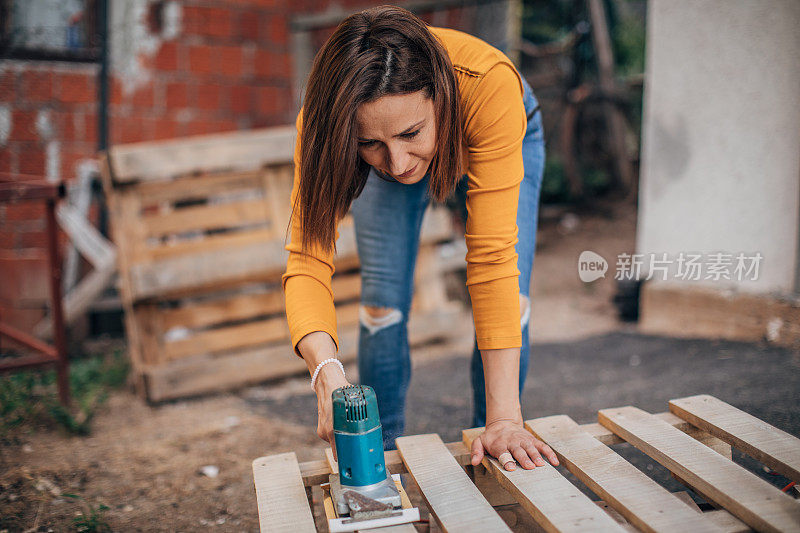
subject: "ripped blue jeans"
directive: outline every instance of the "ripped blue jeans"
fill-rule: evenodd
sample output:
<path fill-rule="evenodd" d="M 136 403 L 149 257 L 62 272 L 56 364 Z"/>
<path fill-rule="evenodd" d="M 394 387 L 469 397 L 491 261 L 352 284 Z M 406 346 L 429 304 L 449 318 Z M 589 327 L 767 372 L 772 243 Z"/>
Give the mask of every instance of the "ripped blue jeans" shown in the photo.
<path fill-rule="evenodd" d="M 427 194 L 428 176 L 415 184 L 407 185 L 382 179 L 371 169 L 364 190 L 351 206 L 361 267 L 361 322 L 358 349 L 358 364 L 361 383 L 370 386 L 375 390 L 383 430 L 384 448 L 395 449 L 395 439 L 403 434 L 405 423 L 405 402 L 411 375 L 407 322 L 412 298 L 414 270 L 423 215 L 429 201 Z M 517 221 L 519 232 L 517 246 L 520 294 L 528 298 L 535 247 L 538 209 L 545 155 L 542 122 L 537 100 L 528 84 L 525 83 L 524 101 L 528 124 L 522 147 L 524 168 L 524 177 L 520 187 Z M 473 391 L 473 427 L 485 426 L 485 385 L 481 355 L 475 343 L 471 363 L 471 379 Z M 528 307 L 522 317 L 522 347 L 520 351 L 520 394 L 524 385 L 529 360 Z M 391 308 L 387 315 L 377 318 L 367 316 L 363 306 Z"/>

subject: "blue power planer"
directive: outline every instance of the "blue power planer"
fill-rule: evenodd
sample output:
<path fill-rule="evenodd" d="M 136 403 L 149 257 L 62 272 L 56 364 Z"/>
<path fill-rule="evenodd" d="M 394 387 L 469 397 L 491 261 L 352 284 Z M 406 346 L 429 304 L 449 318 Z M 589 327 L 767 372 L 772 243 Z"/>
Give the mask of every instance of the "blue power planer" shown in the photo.
<path fill-rule="evenodd" d="M 385 467 L 382 431 L 375 392 L 371 387 L 364 385 L 351 385 L 334 390 L 332 397 L 334 441 L 336 447 L 339 475 L 331 475 L 331 494 L 340 516 L 345 515 L 360 519 L 375 518 L 391 515 L 394 508 L 401 507 L 401 497 L 395 484 Z"/>

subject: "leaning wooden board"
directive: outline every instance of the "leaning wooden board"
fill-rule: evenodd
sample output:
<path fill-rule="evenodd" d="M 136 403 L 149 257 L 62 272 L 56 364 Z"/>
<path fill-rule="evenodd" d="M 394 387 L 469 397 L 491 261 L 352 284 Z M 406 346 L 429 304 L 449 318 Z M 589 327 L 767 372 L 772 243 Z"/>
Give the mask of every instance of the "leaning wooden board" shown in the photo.
<path fill-rule="evenodd" d="M 293 156 L 294 126 L 116 146 L 103 155 L 102 175 L 109 206 L 113 237 L 118 250 L 117 259 L 129 352 L 136 383 L 150 401 L 159 401 L 223 390 L 305 371 L 304 362 L 292 352 L 286 321 L 281 280 L 289 256 L 285 246 L 292 209 L 290 200 L 294 177 Z M 453 321 L 467 322 L 469 318 L 459 314 L 457 300 L 448 300 L 443 275 L 445 271 L 441 244 L 456 237 L 449 212 L 439 205 L 426 211 L 421 228 L 419 258 L 415 276 L 415 295 L 409 325 L 410 342 L 422 343 L 451 334 Z M 340 221 L 332 281 L 340 336 L 340 358 L 351 361 L 355 356 L 359 324 L 360 277 L 354 224 L 349 216 Z"/>
<path fill-rule="evenodd" d="M 480 427 L 463 431 L 463 441 L 445 444 L 436 434 L 402 437 L 397 440 L 398 450 L 385 452 L 386 468 L 392 473 L 406 473 L 418 487 L 422 500 L 413 504 L 426 507 L 430 514 L 430 530 L 455 531 L 646 531 L 650 532 L 703 531 L 800 531 L 800 502 L 730 460 L 731 444 L 779 471 L 796 474 L 800 440 L 709 395 L 671 400 L 669 413 L 650 414 L 630 406 L 603 410 L 598 412 L 599 424 L 578 424 L 564 414 L 526 421 L 526 428 L 553 448 L 563 466 L 604 501 L 594 503 L 564 476 L 560 469 L 548 465 L 531 470 L 505 471 L 494 458 L 486 457 L 477 468 L 470 465 L 470 444 L 482 431 Z M 328 449 L 321 459 L 298 464 L 292 453 L 259 458 L 253 464 L 261 531 L 306 531 L 314 521 L 313 487 L 326 483 L 329 474 L 337 468 Z M 703 512 L 683 493 L 670 493 L 615 452 L 609 445 L 628 442 L 658 461 L 719 509 Z M 511 500 L 530 521 L 513 523 L 500 511 L 508 508 Z M 424 532 L 429 526 L 418 524 Z M 371 529 L 382 533 L 389 529 Z"/>

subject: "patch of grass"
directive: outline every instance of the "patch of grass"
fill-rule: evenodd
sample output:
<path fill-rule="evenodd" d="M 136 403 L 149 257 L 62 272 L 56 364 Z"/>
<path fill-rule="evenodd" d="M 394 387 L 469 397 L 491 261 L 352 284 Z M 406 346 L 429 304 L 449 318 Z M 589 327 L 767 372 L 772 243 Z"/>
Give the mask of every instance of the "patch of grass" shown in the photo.
<path fill-rule="evenodd" d="M 65 497 L 72 499 L 81 504 L 81 509 L 78 515 L 72 519 L 73 526 L 77 532 L 84 533 L 95 533 L 108 532 L 113 531 L 106 520 L 104 513 L 109 510 L 109 507 L 103 504 L 93 505 L 84 498 L 80 496 L 72 494 L 64 494 Z"/>
<path fill-rule="evenodd" d="M 90 422 L 98 407 L 107 399 L 109 391 L 124 384 L 128 373 L 129 365 L 123 353 L 119 351 L 106 356 L 94 356 L 71 361 L 70 366 L 70 385 L 72 405 L 67 409 L 58 402 L 55 369 L 22 371 L 0 377 L 0 437 L 23 425 L 60 425 L 70 433 L 84 435 L 90 433 Z"/>

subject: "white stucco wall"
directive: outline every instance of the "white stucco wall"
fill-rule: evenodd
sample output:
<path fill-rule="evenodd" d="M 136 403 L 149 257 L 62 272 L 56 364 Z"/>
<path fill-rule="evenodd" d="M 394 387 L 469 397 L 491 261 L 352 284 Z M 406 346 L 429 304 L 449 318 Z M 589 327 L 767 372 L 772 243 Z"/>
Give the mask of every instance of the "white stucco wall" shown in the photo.
<path fill-rule="evenodd" d="M 637 253 L 719 252 L 760 252 L 764 256 L 758 281 L 707 281 L 705 285 L 761 293 L 797 291 L 800 228 L 800 0 L 651 0 L 648 5 L 646 86 L 637 239 Z"/>

